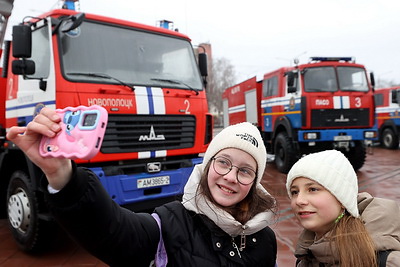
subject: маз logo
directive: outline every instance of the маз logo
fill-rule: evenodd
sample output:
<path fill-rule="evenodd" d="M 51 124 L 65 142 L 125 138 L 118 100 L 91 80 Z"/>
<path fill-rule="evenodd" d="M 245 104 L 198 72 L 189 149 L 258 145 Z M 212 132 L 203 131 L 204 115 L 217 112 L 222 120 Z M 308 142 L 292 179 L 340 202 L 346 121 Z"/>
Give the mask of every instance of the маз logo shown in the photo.
<path fill-rule="evenodd" d="M 156 135 L 153 125 L 152 124 L 149 135 L 142 135 L 139 137 L 139 141 L 152 141 L 165 140 L 165 139 L 164 135 L 160 134 L 161 135 Z"/>

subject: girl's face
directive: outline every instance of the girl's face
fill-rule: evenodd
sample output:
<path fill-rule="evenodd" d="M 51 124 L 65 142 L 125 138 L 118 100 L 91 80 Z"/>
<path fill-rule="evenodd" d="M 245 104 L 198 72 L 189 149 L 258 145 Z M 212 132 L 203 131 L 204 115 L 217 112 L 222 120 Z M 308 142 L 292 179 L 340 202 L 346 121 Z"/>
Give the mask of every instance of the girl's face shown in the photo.
<path fill-rule="evenodd" d="M 244 185 L 238 182 L 237 178 L 238 168 L 233 167 L 227 174 L 223 175 L 218 174 L 213 167 L 214 162 L 212 159 L 209 169 L 207 181 L 210 192 L 214 200 L 220 205 L 224 207 L 230 207 L 240 202 L 246 197 L 252 186 L 255 180 L 251 183 L 247 185 Z M 254 158 L 248 153 L 236 148 L 227 148 L 217 153 L 214 157 L 223 157 L 227 159 L 235 166 L 241 168 L 248 168 L 255 171 L 257 170 L 257 164 Z"/>
<path fill-rule="evenodd" d="M 303 227 L 308 230 L 315 232 L 317 239 L 321 238 L 326 233 L 332 229 L 335 220 L 343 210 L 341 203 L 327 190 L 322 185 L 310 179 L 301 177 L 295 179 L 292 183 L 290 191 L 292 197 L 291 200 L 291 206 L 296 216 Z"/>

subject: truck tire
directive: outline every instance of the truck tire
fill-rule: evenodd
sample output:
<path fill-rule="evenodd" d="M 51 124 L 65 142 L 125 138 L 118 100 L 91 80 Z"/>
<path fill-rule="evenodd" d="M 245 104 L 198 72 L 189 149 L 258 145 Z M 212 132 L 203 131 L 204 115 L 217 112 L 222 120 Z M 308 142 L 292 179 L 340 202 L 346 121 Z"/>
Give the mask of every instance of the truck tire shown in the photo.
<path fill-rule="evenodd" d="M 41 230 L 46 229 L 44 221 L 39 220 L 38 215 L 38 201 L 28 176 L 22 171 L 17 171 L 12 174 L 7 191 L 7 212 L 9 225 L 13 236 L 18 245 L 23 251 L 30 252 L 36 252 L 41 250 L 43 245 L 48 239 L 44 240 Z"/>
<path fill-rule="evenodd" d="M 399 146 L 399 137 L 396 136 L 394 132 L 391 128 L 386 128 L 382 133 L 381 140 L 381 144 L 384 148 L 391 149 L 397 149 Z"/>
<path fill-rule="evenodd" d="M 296 153 L 293 145 L 288 136 L 285 132 L 282 132 L 277 135 L 274 145 L 275 159 L 275 163 L 278 170 L 283 173 L 288 173 L 290 169 L 296 161 L 297 159 L 297 153 Z"/>
<path fill-rule="evenodd" d="M 354 170 L 357 171 L 364 165 L 366 157 L 366 148 L 362 141 L 357 141 L 354 147 L 351 147 L 349 151 L 342 151 L 343 153 L 348 159 L 353 167 Z"/>

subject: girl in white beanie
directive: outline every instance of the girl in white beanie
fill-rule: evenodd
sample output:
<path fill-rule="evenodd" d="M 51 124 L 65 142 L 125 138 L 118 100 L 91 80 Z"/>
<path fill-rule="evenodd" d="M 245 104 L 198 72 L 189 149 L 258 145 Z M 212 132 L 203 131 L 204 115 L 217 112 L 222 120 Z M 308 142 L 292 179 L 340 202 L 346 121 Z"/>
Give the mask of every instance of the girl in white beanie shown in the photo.
<path fill-rule="evenodd" d="M 274 267 L 276 263 L 277 245 L 274 232 L 268 227 L 272 222 L 276 205 L 275 201 L 260 183 L 266 164 L 266 150 L 258 129 L 248 122 L 227 127 L 218 134 L 209 145 L 202 164 L 196 166 L 185 187 L 182 202 L 176 201 L 158 207 L 153 214 L 131 212 L 117 205 L 109 196 L 94 173 L 87 169 L 76 166 L 72 160 L 56 158 L 42 158 L 37 151 L 42 134 L 49 137 L 56 135 L 59 130 L 58 124 L 61 120 L 52 109 L 44 108 L 27 127 L 12 127 L 6 137 L 20 147 L 33 162 L 42 169 L 47 179 L 43 184 L 43 190 L 50 210 L 58 222 L 84 247 L 95 256 L 111 266 L 150 266 L 152 261 L 158 266 L 267 266 Z"/>
<path fill-rule="evenodd" d="M 296 248 L 297 266 L 338 266 L 343 267 L 366 266 L 389 266 L 400 266 L 400 224 L 399 207 L 395 201 L 374 198 L 367 193 L 358 194 L 358 183 L 356 174 L 351 164 L 343 154 L 335 149 L 307 155 L 294 164 L 287 176 L 286 188 L 291 200 L 291 206 L 297 219 L 305 229 L 301 234 Z"/>

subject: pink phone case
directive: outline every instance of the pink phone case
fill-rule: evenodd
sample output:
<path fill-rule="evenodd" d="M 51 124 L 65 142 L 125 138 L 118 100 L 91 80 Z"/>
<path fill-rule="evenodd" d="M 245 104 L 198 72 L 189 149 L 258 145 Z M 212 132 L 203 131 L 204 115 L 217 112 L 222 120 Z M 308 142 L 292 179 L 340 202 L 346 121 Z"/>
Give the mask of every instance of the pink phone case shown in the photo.
<path fill-rule="evenodd" d="M 55 137 L 49 138 L 44 136 L 42 137 L 39 149 L 40 154 L 44 157 L 54 157 L 58 158 L 83 159 L 88 160 L 94 157 L 100 149 L 106 129 L 108 118 L 108 113 L 102 106 L 94 105 L 89 107 L 83 106 L 73 107 L 69 107 L 62 109 L 57 109 L 56 111 L 61 117 L 60 125 L 62 129 Z"/>

